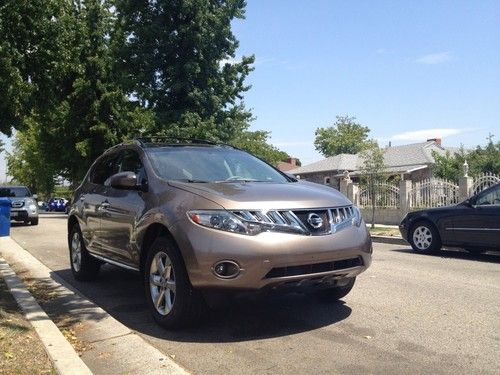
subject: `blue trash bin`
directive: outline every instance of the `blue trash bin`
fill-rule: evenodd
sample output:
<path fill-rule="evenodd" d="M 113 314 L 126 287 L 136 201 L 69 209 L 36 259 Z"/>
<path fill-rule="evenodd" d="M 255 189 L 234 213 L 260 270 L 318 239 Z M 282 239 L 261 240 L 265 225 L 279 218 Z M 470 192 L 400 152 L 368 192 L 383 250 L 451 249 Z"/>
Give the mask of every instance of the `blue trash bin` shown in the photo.
<path fill-rule="evenodd" d="M 10 198 L 0 197 L 0 236 L 9 236 L 10 234 L 10 218 L 11 202 Z"/>

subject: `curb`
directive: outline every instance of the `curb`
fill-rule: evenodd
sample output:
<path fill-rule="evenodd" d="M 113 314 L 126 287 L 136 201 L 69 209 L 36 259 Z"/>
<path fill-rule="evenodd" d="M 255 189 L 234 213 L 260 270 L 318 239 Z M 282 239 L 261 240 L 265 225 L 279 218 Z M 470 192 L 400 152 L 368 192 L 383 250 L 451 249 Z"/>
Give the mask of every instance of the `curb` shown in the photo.
<path fill-rule="evenodd" d="M 388 236 L 375 235 L 371 235 L 371 238 L 373 242 L 391 244 L 404 245 L 408 245 L 408 244 L 402 237 Z"/>
<path fill-rule="evenodd" d="M 27 271 L 32 278 L 51 287 L 58 295 L 61 301 L 61 308 L 66 308 L 65 312 L 83 321 L 86 328 L 81 339 L 94 347 L 85 351 L 80 358 L 91 371 L 86 373 L 103 374 L 164 374 L 185 375 L 189 373 L 169 357 L 161 352 L 136 333 L 114 318 L 101 308 L 90 301 L 76 289 L 52 271 L 10 237 L 0 237 L 0 253 L 10 264 L 12 268 Z M 74 374 L 78 372 L 72 371 L 63 374 Z"/>
<path fill-rule="evenodd" d="M 53 322 L 39 305 L 20 279 L 14 272 L 6 261 L 0 256 L 0 270 L 11 293 L 20 307 L 23 311 L 26 318 L 34 328 L 52 362 L 57 373 L 62 375 L 71 374 L 93 374 L 81 359 L 71 345 Z"/>

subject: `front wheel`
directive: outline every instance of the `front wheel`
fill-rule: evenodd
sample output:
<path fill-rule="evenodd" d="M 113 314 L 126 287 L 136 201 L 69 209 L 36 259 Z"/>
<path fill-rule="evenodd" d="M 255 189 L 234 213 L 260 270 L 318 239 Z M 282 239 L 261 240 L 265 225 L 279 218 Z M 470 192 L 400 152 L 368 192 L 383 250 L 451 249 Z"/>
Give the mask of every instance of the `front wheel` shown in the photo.
<path fill-rule="evenodd" d="M 39 221 L 39 218 L 35 218 L 31 220 L 31 225 L 38 225 Z"/>
<path fill-rule="evenodd" d="M 427 222 L 419 222 L 414 225 L 411 230 L 409 238 L 411 246 L 416 251 L 422 253 L 434 253 L 438 252 L 441 248 L 441 242 L 439 234 L 433 225 Z"/>
<path fill-rule="evenodd" d="M 81 281 L 87 281 L 97 278 L 101 263 L 90 255 L 85 247 L 81 233 L 80 228 L 78 224 L 74 224 L 70 232 L 68 237 L 70 257 L 70 262 L 72 273 L 75 279 Z"/>
<path fill-rule="evenodd" d="M 176 329 L 195 324 L 201 316 L 202 311 L 204 307 L 203 299 L 199 291 L 195 290 L 191 285 L 183 262 L 180 254 L 175 244 L 169 239 L 165 237 L 160 237 L 155 240 L 149 249 L 144 270 L 144 284 L 147 303 L 156 322 L 162 326 L 169 329 Z"/>

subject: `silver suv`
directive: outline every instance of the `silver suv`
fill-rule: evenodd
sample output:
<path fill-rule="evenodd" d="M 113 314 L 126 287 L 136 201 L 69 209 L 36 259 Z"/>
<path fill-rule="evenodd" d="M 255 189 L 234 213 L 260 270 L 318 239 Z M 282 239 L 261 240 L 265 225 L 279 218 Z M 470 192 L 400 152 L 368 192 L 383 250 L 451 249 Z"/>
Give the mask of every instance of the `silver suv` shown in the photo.
<path fill-rule="evenodd" d="M 31 225 L 38 225 L 39 219 L 38 207 L 36 202 L 37 196 L 32 194 L 28 188 L 24 186 L 0 186 L 0 197 L 10 198 L 11 202 L 11 206 L 10 219 L 16 221 L 21 221 L 26 224 L 31 223 Z"/>
<path fill-rule="evenodd" d="M 343 298 L 352 289 L 356 277 L 371 264 L 371 241 L 359 211 L 346 197 L 329 187 L 297 180 L 282 173 L 256 157 L 230 146 L 199 141 L 142 139 L 128 144 L 121 144 L 110 149 L 97 159 L 74 194 L 68 220 L 68 239 L 72 273 L 77 280 L 88 280 L 96 276 L 103 262 L 142 272 L 146 299 L 156 321 L 164 327 L 175 328 L 194 322 L 204 307 L 204 292 L 214 290 L 238 291 L 308 285 L 322 290 L 333 299 Z"/>

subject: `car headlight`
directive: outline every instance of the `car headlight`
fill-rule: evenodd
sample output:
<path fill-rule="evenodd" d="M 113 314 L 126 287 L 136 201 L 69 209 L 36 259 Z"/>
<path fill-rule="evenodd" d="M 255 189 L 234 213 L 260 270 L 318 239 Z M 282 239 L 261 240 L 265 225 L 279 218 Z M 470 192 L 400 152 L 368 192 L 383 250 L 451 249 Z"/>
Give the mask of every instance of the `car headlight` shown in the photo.
<path fill-rule="evenodd" d="M 195 211 L 190 211 L 187 213 L 190 220 L 197 224 L 214 229 L 230 232 L 251 235 L 255 235 L 265 230 L 263 226 L 257 223 L 252 222 L 248 222 L 227 211 L 221 210 L 199 210 Z"/>
<path fill-rule="evenodd" d="M 363 219 L 360 211 L 359 208 L 353 205 L 352 207 L 353 209 L 353 213 L 352 224 L 358 227 L 361 225 Z"/>

